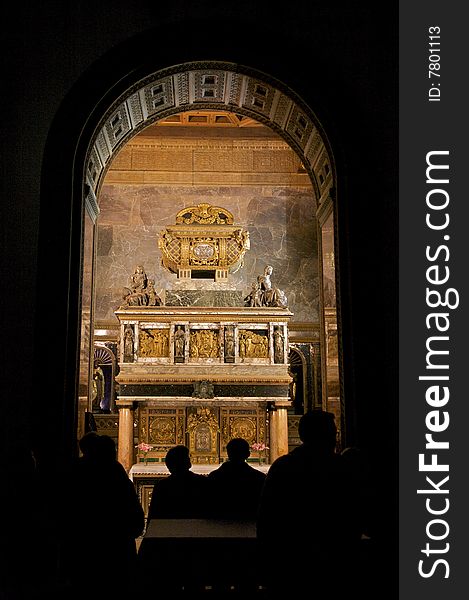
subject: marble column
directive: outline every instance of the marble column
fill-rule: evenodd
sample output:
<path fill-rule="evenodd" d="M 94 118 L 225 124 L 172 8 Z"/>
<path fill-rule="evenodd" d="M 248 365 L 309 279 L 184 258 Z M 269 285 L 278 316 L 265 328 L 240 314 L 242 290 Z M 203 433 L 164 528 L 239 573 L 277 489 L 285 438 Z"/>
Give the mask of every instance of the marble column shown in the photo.
<path fill-rule="evenodd" d="M 119 399 L 115 402 L 119 410 L 118 450 L 118 460 L 128 473 L 134 462 L 134 405 L 133 401 Z"/>
<path fill-rule="evenodd" d="M 277 458 L 288 453 L 288 417 L 287 410 L 291 403 L 287 400 L 277 400 L 270 415 L 270 461 L 272 462 Z"/>

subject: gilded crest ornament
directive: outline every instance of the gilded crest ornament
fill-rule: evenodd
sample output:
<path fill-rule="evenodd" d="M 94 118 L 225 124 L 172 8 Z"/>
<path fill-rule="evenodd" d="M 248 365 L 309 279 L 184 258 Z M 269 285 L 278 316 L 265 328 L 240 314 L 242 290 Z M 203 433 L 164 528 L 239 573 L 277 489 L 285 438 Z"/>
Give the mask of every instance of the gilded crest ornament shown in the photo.
<path fill-rule="evenodd" d="M 216 280 L 226 280 L 229 272 L 235 272 L 242 267 L 245 253 L 250 247 L 249 232 L 241 227 L 234 225 L 234 217 L 227 209 L 205 203 L 201 203 L 196 206 L 186 208 L 178 212 L 176 216 L 176 224 L 168 227 L 160 233 L 158 244 L 162 254 L 162 263 L 165 268 L 178 275 L 178 278 L 191 278 L 192 271 L 203 271 Z"/>
<path fill-rule="evenodd" d="M 202 381 L 198 381 L 194 382 L 194 391 L 192 397 L 204 399 L 210 399 L 214 398 L 214 384 L 208 381 L 204 380 Z"/>

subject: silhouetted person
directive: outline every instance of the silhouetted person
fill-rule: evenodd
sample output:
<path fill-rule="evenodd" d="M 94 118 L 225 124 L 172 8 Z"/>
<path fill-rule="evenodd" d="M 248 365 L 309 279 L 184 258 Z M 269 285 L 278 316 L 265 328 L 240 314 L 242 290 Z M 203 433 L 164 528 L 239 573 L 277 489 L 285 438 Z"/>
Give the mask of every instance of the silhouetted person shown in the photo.
<path fill-rule="evenodd" d="M 98 441 L 100 438 L 99 434 L 94 430 L 91 430 L 84 435 L 79 441 L 79 447 L 82 454 L 82 458 L 87 459 L 92 458 L 94 454 L 99 454 L 99 443 Z"/>
<path fill-rule="evenodd" d="M 166 466 L 170 472 L 170 476 L 157 480 L 154 486 L 148 513 L 148 519 L 159 518 L 169 519 L 174 518 L 205 518 L 207 511 L 207 489 L 208 482 L 206 476 L 197 474 L 190 470 L 192 466 L 190 458 L 189 450 L 186 446 L 178 445 L 168 451 L 165 458 Z"/>
<path fill-rule="evenodd" d="M 136 565 L 136 538 L 143 533 L 144 525 L 144 515 L 134 487 L 122 465 L 116 459 L 116 449 L 113 439 L 90 432 L 81 439 L 80 445 L 83 455 L 71 470 L 64 491 L 62 566 L 71 589 L 70 597 L 112 597 L 122 598 L 131 591 L 132 575 Z"/>
<path fill-rule="evenodd" d="M 234 438 L 228 442 L 227 447 L 228 461 L 223 463 L 207 476 L 210 484 L 211 516 L 223 519 L 256 520 L 261 492 L 266 478 L 265 474 L 249 465 L 246 461 L 250 455 L 249 443 L 244 438 Z"/>
<path fill-rule="evenodd" d="M 279 598 L 292 597 L 296 594 L 308 594 L 316 597 L 339 598 L 355 586 L 353 571 L 354 552 L 359 539 L 359 529 L 357 524 L 355 492 L 341 457 L 335 452 L 336 440 L 336 429 L 333 413 L 313 411 L 303 415 L 299 422 L 299 434 L 302 444 L 286 455 L 278 458 L 270 467 L 262 493 L 257 526 L 258 536 L 264 553 L 276 559 L 268 570 L 270 597 Z"/>
<path fill-rule="evenodd" d="M 166 466 L 170 472 L 169 476 L 157 480 L 153 488 L 151 500 L 148 512 L 148 522 L 154 519 L 202 519 L 207 517 L 208 487 L 207 476 L 193 473 L 189 450 L 186 446 L 178 445 L 168 451 L 165 458 Z M 141 546 L 139 555 L 141 596 L 155 593 L 155 584 L 152 570 L 155 566 L 155 560 L 163 569 L 164 573 L 158 582 L 157 591 L 161 597 L 177 597 L 184 589 L 184 594 L 196 594 L 202 590 L 200 582 L 195 578 L 190 570 L 190 566 L 194 549 L 192 545 L 170 545 L 163 550 L 161 555 L 155 554 L 150 550 L 145 549 L 145 540 Z"/>

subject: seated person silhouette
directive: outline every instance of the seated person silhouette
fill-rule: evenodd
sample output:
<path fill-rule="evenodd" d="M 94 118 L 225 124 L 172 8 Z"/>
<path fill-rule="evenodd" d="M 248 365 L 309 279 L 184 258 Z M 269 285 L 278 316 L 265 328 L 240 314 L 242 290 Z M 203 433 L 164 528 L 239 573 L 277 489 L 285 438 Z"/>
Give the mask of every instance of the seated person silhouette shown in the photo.
<path fill-rule="evenodd" d="M 80 440 L 80 448 L 83 454 L 68 473 L 64 488 L 64 497 L 67 501 L 63 503 L 62 560 L 63 573 L 71 588 L 70 597 L 79 597 L 93 589 L 96 595 L 109 593 L 109 589 L 116 593 L 131 590 L 131 576 L 137 560 L 136 538 L 144 532 L 144 514 L 135 489 L 124 468 L 116 459 L 116 447 L 112 438 L 91 431 Z M 123 576 L 116 579 L 109 576 L 117 571 Z"/>
<path fill-rule="evenodd" d="M 246 462 L 250 454 L 249 442 L 242 438 L 234 438 L 226 445 L 228 460 L 222 464 L 208 475 L 208 480 L 210 485 L 211 509 L 211 516 L 221 519 L 246 520 L 256 520 L 261 491 L 266 477 L 264 473 L 252 467 Z"/>
<path fill-rule="evenodd" d="M 191 472 L 190 450 L 185 446 L 179 445 L 171 448 L 167 453 L 165 460 L 170 476 L 157 480 L 153 488 L 148 514 L 148 523 L 153 519 L 202 519 L 207 517 L 208 483 L 206 476 Z M 158 581 L 158 591 L 162 596 L 173 597 L 178 593 L 199 592 L 203 587 L 200 581 L 200 577 L 191 569 L 193 548 L 192 544 L 181 544 L 176 542 L 158 550 L 156 559 L 160 568 L 164 570 L 164 577 Z M 154 593 L 155 587 L 153 572 L 155 556 L 152 550 L 143 541 L 139 551 L 140 564 L 141 584 L 144 593 Z"/>
<path fill-rule="evenodd" d="M 315 410 L 303 415 L 299 422 L 299 436 L 302 443 L 287 454 L 276 459 L 269 469 L 261 497 L 257 526 L 257 534 L 261 545 L 270 555 L 277 556 L 288 554 L 288 575 L 280 569 L 269 569 L 269 586 L 274 598 L 315 591 L 320 598 L 320 589 L 330 598 L 340 598 L 350 580 L 348 576 L 353 574 L 353 556 L 360 534 L 356 510 L 355 492 L 341 456 L 336 453 L 336 427 L 332 413 Z"/>
<path fill-rule="evenodd" d="M 166 465 L 171 474 L 167 477 L 157 480 L 154 486 L 148 513 L 148 519 L 159 518 L 171 519 L 176 518 L 205 518 L 207 510 L 207 476 L 197 474 L 191 471 L 191 463 L 189 450 L 186 446 L 178 445 L 168 451 L 165 459 Z"/>

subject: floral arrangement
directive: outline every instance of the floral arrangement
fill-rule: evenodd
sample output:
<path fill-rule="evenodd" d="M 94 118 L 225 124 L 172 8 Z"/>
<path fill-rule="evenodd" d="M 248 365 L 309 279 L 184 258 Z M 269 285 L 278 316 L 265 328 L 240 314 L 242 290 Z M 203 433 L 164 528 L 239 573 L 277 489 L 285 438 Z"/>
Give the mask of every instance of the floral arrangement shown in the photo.
<path fill-rule="evenodd" d="M 140 442 L 139 444 L 135 446 L 139 451 L 139 452 L 143 453 L 144 459 L 146 463 L 146 461 L 147 455 L 149 451 L 153 450 L 154 446 L 146 443 L 144 442 Z"/>
<path fill-rule="evenodd" d="M 250 446 L 251 450 L 258 452 L 259 460 L 259 465 L 263 465 L 261 464 L 266 460 L 267 456 L 267 450 L 269 450 L 269 447 L 263 442 L 255 442 Z"/>
<path fill-rule="evenodd" d="M 253 443 L 250 448 L 255 451 L 259 452 L 264 451 L 269 449 L 269 448 L 265 443 L 261 442 L 255 442 L 257 443 Z"/>

